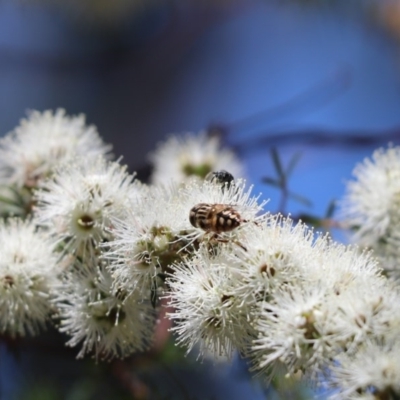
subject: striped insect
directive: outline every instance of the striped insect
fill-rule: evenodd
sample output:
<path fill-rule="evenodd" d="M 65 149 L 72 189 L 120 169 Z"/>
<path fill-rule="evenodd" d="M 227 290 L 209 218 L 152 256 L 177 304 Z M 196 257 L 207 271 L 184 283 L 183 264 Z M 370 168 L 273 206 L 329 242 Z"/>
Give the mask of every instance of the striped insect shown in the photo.
<path fill-rule="evenodd" d="M 231 231 L 240 226 L 244 222 L 246 222 L 235 208 L 229 205 L 223 204 L 219 204 L 199 203 L 190 210 L 189 220 L 192 225 L 205 231 L 206 232 L 212 232 L 217 234 Z"/>

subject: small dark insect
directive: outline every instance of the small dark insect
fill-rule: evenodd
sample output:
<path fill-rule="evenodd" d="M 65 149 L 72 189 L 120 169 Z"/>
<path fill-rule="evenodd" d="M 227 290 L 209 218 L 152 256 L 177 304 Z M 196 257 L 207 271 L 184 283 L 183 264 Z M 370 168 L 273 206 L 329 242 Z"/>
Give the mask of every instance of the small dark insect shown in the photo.
<path fill-rule="evenodd" d="M 205 179 L 211 182 L 219 184 L 224 188 L 230 189 L 231 184 L 234 185 L 234 178 L 232 174 L 225 170 L 220 170 L 222 171 L 215 171 L 208 173 Z"/>
<path fill-rule="evenodd" d="M 231 231 L 238 227 L 241 223 L 246 221 L 242 219 L 238 211 L 230 205 L 222 204 L 217 204 L 199 203 L 190 210 L 189 220 L 192 225 L 207 232 L 221 233 Z"/>

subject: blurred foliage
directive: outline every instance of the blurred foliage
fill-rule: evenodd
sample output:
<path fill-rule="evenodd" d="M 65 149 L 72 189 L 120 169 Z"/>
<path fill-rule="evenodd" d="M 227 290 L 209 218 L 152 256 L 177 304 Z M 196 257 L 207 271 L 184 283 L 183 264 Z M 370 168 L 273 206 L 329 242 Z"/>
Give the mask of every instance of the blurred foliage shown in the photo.
<path fill-rule="evenodd" d="M 270 152 L 274 167 L 275 171 L 276 177 L 272 177 L 268 176 L 263 177 L 262 181 L 267 184 L 275 187 L 279 189 L 281 194 L 281 198 L 278 212 L 284 213 L 286 209 L 287 200 L 291 198 L 294 200 L 308 207 L 312 205 L 311 201 L 305 197 L 289 190 L 289 179 L 295 167 L 300 159 L 301 155 L 299 152 L 295 153 L 289 161 L 287 167 L 284 167 L 283 162 L 280 155 L 276 148 L 272 148 Z"/>
<path fill-rule="evenodd" d="M 204 395 L 201 388 L 213 387 L 219 369 L 228 367 L 223 363 L 216 363 L 206 359 L 202 362 L 191 356 L 185 356 L 184 349 L 176 345 L 171 337 L 160 352 L 149 352 L 135 355 L 123 360 L 114 360 L 110 362 L 97 362 L 92 359 L 77 360 L 75 349 L 66 348 L 64 344 L 65 338 L 53 330 L 37 338 L 27 339 L 19 339 L 19 343 L 9 343 L 10 350 L 16 347 L 17 351 L 12 354 L 22 372 L 22 378 L 19 384 L 19 389 L 13 399 L 24 400 L 96 400 L 100 399 L 137 400 L 226 400 L 222 395 Z M 297 377 L 285 377 L 283 370 L 273 381 L 271 385 L 263 387 L 266 399 L 273 400 L 305 400 L 311 398 L 312 391 Z M 253 379 L 247 370 L 249 366 L 244 359 L 237 358 L 240 368 L 244 370 L 243 376 L 232 373 L 229 379 L 218 383 L 215 392 L 224 393 L 224 385 L 229 385 L 230 380 L 242 379 L 246 381 Z M 253 385 L 265 385 L 256 378 Z"/>
<path fill-rule="evenodd" d="M 275 377 L 272 383 L 272 387 L 276 390 L 267 392 L 267 400 L 306 400 L 314 397 L 315 393 L 312 391 L 311 387 L 308 387 L 305 382 L 302 382 L 300 376 L 292 376 L 288 377 L 282 372 Z"/>
<path fill-rule="evenodd" d="M 398 42 L 400 42 L 400 0 L 365 0 L 361 1 L 357 0 L 287 0 L 286 3 L 294 3 L 303 6 L 329 8 L 329 10 L 336 10 L 347 16 L 358 18 L 362 19 L 368 23 L 373 25 L 379 28 Z"/>
<path fill-rule="evenodd" d="M 118 31 L 124 31 L 129 24 L 141 24 L 143 18 L 148 22 L 153 19 L 147 20 L 149 16 L 160 13 L 164 15 L 163 19 L 166 20 L 172 16 L 189 14 L 196 10 L 203 10 L 207 9 L 216 13 L 231 6 L 241 2 L 241 0 L 169 0 L 167 1 L 155 0 L 51 0 L 18 0 L 22 5 L 29 6 L 39 6 L 44 7 L 53 12 L 55 11 L 63 14 L 80 29 L 82 28 L 94 32 L 100 32 L 112 34 Z"/>
<path fill-rule="evenodd" d="M 270 153 L 276 177 L 266 176 L 262 177 L 262 182 L 279 189 L 281 198 L 280 199 L 278 212 L 285 214 L 287 203 L 289 199 L 296 201 L 307 207 L 312 207 L 312 202 L 305 197 L 289 190 L 289 180 L 293 172 L 301 157 L 301 153 L 297 152 L 291 157 L 286 167 L 284 165 L 281 156 L 276 148 L 271 148 Z M 296 220 L 300 220 L 308 225 L 318 229 L 322 229 L 327 231 L 339 227 L 339 223 L 333 219 L 336 208 L 336 204 L 335 200 L 331 200 L 329 203 L 323 216 L 318 216 L 308 212 L 303 212 L 296 216 L 291 216 Z"/>
<path fill-rule="evenodd" d="M 163 379 L 158 379 L 164 375 L 171 376 L 171 371 L 177 368 L 183 368 L 188 371 L 196 371 L 196 363 L 185 357 L 182 349 L 174 344 L 173 340 L 169 340 L 160 353 L 150 352 L 138 354 L 123 360 L 115 360 L 107 362 L 90 359 L 76 360 L 76 349 L 64 348 L 65 337 L 53 331 L 34 339 L 28 339 L 22 343 L 22 350 L 16 358 L 19 366 L 23 372 L 23 378 L 16 398 L 20 400 L 51 400 L 138 399 L 153 399 L 182 398 L 179 375 L 168 383 Z"/>
<path fill-rule="evenodd" d="M 379 23 L 385 30 L 388 33 L 397 41 L 400 42 L 400 0 L 388 0 L 386 1 L 381 1 L 373 10 L 372 14 Z"/>

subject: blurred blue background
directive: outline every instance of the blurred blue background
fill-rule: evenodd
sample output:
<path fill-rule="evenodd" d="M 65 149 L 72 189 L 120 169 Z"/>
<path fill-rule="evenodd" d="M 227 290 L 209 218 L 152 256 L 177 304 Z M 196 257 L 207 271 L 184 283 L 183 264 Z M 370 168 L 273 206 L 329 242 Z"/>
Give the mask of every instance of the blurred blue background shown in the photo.
<path fill-rule="evenodd" d="M 0 120 L 0 132 L 6 133 L 15 126 L 28 109 L 65 108 L 69 114 L 85 113 L 89 122 L 95 124 L 105 139 L 113 143 L 116 156 L 122 155 L 133 169 L 140 169 L 146 161 L 145 155 L 167 134 L 206 129 L 211 123 L 228 127 L 227 143 L 236 146 L 246 160 L 249 178 L 256 183 L 270 170 L 269 148 L 275 145 L 286 158 L 300 149 L 303 155 L 292 181 L 293 189 L 313 199 L 315 213 L 321 213 L 331 199 L 339 197 L 343 191 L 343 180 L 349 177 L 354 163 L 370 153 L 375 145 L 397 140 L 397 128 L 400 122 L 399 49 L 397 40 L 382 22 L 382 13 L 365 6 L 374 2 L 310 2 L 254 0 L 250 1 L 190 1 L 152 2 L 146 7 L 135 8 L 125 15 L 104 21 L 88 9 L 74 9 L 74 1 L 67 9 L 42 2 L 20 2 L 3 0 L 0 5 L 0 104 L 3 114 Z M 375 141 L 347 141 L 339 138 L 343 136 L 372 136 Z M 272 200 L 269 207 L 276 209 L 276 192 L 260 187 Z M 292 203 L 287 210 L 296 213 L 299 205 Z"/>
<path fill-rule="evenodd" d="M 95 124 L 106 141 L 114 144 L 114 153 L 139 172 L 146 173 L 146 154 L 168 134 L 202 130 L 215 127 L 222 131 L 225 143 L 233 147 L 244 160 L 248 178 L 270 201 L 268 207 L 276 212 L 279 202 L 279 191 L 262 184 L 262 177 L 275 175 L 270 155 L 271 148 L 277 148 L 285 163 L 300 150 L 302 155 L 290 182 L 290 189 L 312 200 L 312 208 L 290 201 L 285 211 L 295 215 L 304 212 L 322 216 L 331 200 L 343 196 L 345 180 L 350 178 L 354 164 L 390 141 L 398 145 L 400 137 L 400 6 L 382 1 L 302 1 L 234 0 L 216 1 L 198 0 L 159 2 L 122 1 L 120 10 L 105 10 L 86 1 L 54 2 L 1 0 L 0 8 L 0 131 L 3 135 L 15 127 L 28 109 L 46 109 L 65 108 L 69 114 L 85 113 L 89 123 Z M 249 379 L 221 378 L 218 390 L 198 398 L 233 399 L 266 398 L 258 386 L 249 383 Z M 0 355 L 1 399 L 12 398 L 24 374 L 14 358 L 8 362 L 4 346 Z M 246 396 L 237 388 L 245 384 Z M 235 388 L 227 398 L 226 387 Z"/>

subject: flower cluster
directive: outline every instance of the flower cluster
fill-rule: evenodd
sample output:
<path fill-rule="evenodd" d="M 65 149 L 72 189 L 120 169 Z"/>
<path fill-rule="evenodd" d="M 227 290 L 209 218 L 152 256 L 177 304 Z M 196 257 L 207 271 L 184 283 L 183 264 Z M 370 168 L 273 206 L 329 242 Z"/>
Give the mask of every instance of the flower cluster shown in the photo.
<path fill-rule="evenodd" d="M 216 136 L 208 137 L 204 131 L 198 135 L 188 134 L 182 137 L 172 136 L 167 139 L 164 143 L 160 143 L 157 148 L 149 157 L 154 167 L 153 173 L 151 179 L 154 184 L 163 184 L 172 179 L 178 182 L 186 181 L 195 177 L 202 179 L 206 178 L 207 174 L 214 171 L 227 170 L 234 176 L 243 176 L 242 167 L 240 162 L 232 151 L 221 147 L 220 139 Z"/>
<path fill-rule="evenodd" d="M 49 318 L 52 309 L 49 299 L 50 290 L 56 282 L 58 269 L 56 254 L 52 251 L 54 244 L 50 235 L 42 230 L 37 230 L 31 219 L 25 221 L 11 218 L 7 221 L 1 221 L 0 227 L 0 331 L 13 337 L 19 335 L 34 334 L 44 327 Z"/>
<path fill-rule="evenodd" d="M 112 148 L 108 145 L 104 144 L 95 127 L 85 125 L 85 119 L 83 115 L 68 117 L 62 108 L 54 112 L 48 110 L 42 113 L 35 111 L 30 112 L 27 119 L 22 119 L 20 125 L 0 140 L 0 184 L 14 185 L 20 188 L 24 186 L 30 188 L 35 187 L 38 181 L 50 175 L 56 166 L 75 157 L 81 157 L 89 159 L 96 155 L 107 155 Z"/>
<path fill-rule="evenodd" d="M 341 203 L 342 224 L 350 230 L 352 241 L 363 247 L 372 251 L 384 273 L 390 279 L 386 285 L 377 287 L 365 286 L 362 294 L 348 300 L 345 309 L 350 310 L 356 305 L 362 303 L 368 312 L 362 314 L 363 330 L 356 330 L 354 335 L 370 332 L 363 342 L 359 341 L 358 347 L 350 353 L 341 353 L 332 369 L 334 379 L 341 390 L 338 396 L 353 399 L 367 398 L 388 399 L 398 398 L 400 394 L 399 332 L 400 324 L 397 308 L 399 303 L 400 253 L 400 148 L 391 144 L 386 148 L 376 149 L 371 157 L 358 164 L 353 171 L 354 179 L 347 183 L 345 195 Z"/>
<path fill-rule="evenodd" d="M 355 179 L 348 182 L 346 194 L 342 202 L 342 212 L 343 220 L 352 231 L 352 240 L 363 246 L 373 249 L 377 257 L 381 260 L 382 267 L 386 270 L 398 275 L 400 255 L 400 147 L 389 146 L 386 150 L 382 148 L 375 151 L 372 156 L 356 166 L 353 172 Z"/>
<path fill-rule="evenodd" d="M 26 206 L 20 217 L 8 218 L 0 224 L 0 331 L 11 336 L 35 334 L 50 321 L 69 337 L 68 346 L 80 346 L 79 358 L 91 353 L 98 359 L 127 356 L 150 347 L 160 306 L 168 305 L 166 316 L 174 322 L 171 329 L 178 343 L 204 357 L 231 356 L 235 350 L 251 361 L 254 370 L 268 382 L 282 367 L 289 376 L 299 374 L 315 382 L 324 374 L 325 380 L 338 388 L 339 398 L 396 398 L 400 396 L 399 334 L 400 324 L 400 292 L 397 281 L 389 279 L 382 272 L 388 257 L 392 266 L 397 265 L 398 233 L 397 201 L 400 172 L 400 150 L 392 147 L 377 152 L 356 170 L 356 181 L 349 183 L 347 196 L 343 202 L 347 224 L 355 228 L 355 238 L 361 247 L 338 244 L 328 236 L 316 233 L 302 222 L 264 211 L 266 203 L 240 175 L 242 167 L 232 152 L 221 148 L 218 139 L 201 134 L 169 139 L 152 154 L 154 169 L 153 184 L 140 183 L 121 163 L 110 159 L 108 146 L 101 141 L 94 127 L 85 127 L 83 117 L 68 117 L 62 110 L 33 113 L 0 142 L 0 173 L 9 206 Z M 26 192 L 29 203 L 18 200 Z"/>

